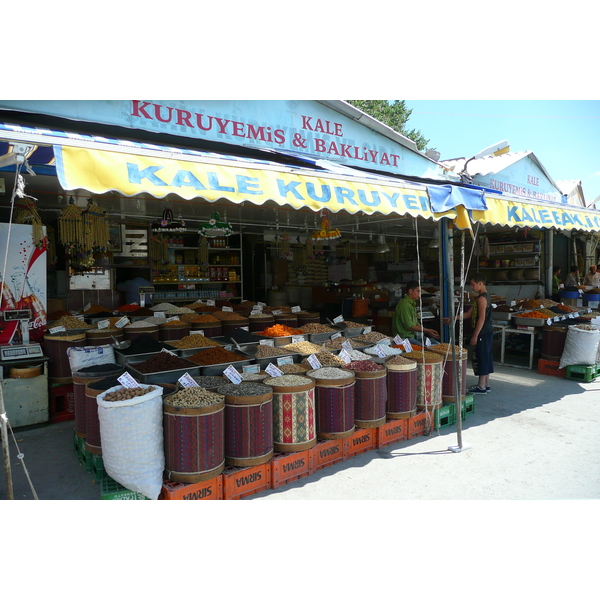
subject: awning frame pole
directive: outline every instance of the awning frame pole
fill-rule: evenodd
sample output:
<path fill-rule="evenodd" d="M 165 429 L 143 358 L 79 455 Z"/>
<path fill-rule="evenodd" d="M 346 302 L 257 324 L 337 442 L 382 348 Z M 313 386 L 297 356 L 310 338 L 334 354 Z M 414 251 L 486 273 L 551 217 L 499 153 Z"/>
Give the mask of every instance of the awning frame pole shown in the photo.
<path fill-rule="evenodd" d="M 8 442 L 8 436 L 7 417 L 5 413 L 5 408 L 2 388 L 0 387 L 0 429 L 2 436 L 2 444 L 4 468 L 7 486 L 7 498 L 10 500 L 14 500 L 14 495 L 12 475 L 10 460 L 10 454 Z"/>

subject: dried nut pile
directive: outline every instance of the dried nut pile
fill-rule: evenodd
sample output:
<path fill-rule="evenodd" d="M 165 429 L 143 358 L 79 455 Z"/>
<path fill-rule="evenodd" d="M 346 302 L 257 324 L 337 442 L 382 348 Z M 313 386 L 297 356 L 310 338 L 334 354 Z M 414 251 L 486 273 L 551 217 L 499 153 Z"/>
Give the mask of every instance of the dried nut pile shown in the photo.
<path fill-rule="evenodd" d="M 384 341 L 391 344 L 392 338 L 381 333 L 372 331 L 372 332 L 355 337 L 354 339 L 360 342 L 369 343 L 373 343 L 373 344 Z"/>
<path fill-rule="evenodd" d="M 267 373 L 263 371 L 261 372 L 257 373 L 243 372 L 239 374 L 242 379 L 242 381 L 263 381 L 271 376 Z"/>
<path fill-rule="evenodd" d="M 282 346 L 286 351 L 302 354 L 311 354 L 316 353 L 322 350 L 321 346 L 313 343 L 304 341 L 305 342 L 298 342 Z"/>
<path fill-rule="evenodd" d="M 308 334 L 330 333 L 334 333 L 338 330 L 323 324 L 312 323 L 308 323 L 299 328 L 303 333 Z"/>
<path fill-rule="evenodd" d="M 199 387 L 210 390 L 218 388 L 226 383 L 226 379 L 222 377 L 218 376 L 195 376 L 191 378 L 197 383 Z M 184 386 L 177 382 L 177 387 L 183 388 Z"/>
<path fill-rule="evenodd" d="M 338 356 L 330 352 L 322 351 L 320 352 L 314 353 L 316 357 L 320 363 L 323 367 L 330 367 L 341 366 L 345 364 L 344 360 Z M 301 364 L 311 367 L 307 357 L 301 361 Z"/>
<path fill-rule="evenodd" d="M 104 400 L 109 402 L 122 401 L 128 400 L 136 397 L 143 396 L 155 389 L 154 385 L 147 388 L 138 387 L 132 388 L 126 388 L 124 387 L 120 390 L 108 393 L 104 396 Z"/>
<path fill-rule="evenodd" d="M 291 364 L 283 364 L 278 366 L 279 370 L 285 374 L 298 373 L 305 373 L 312 368 L 309 364 L 293 363 Z"/>
<path fill-rule="evenodd" d="M 265 345 L 258 345 L 256 353 L 254 356 L 257 358 L 263 358 L 268 357 L 288 355 L 290 352 L 278 347 L 271 346 Z"/>
<path fill-rule="evenodd" d="M 263 384 L 272 386 L 281 387 L 303 386 L 312 383 L 314 383 L 312 379 L 299 375 L 289 374 L 285 374 L 282 376 L 276 377 L 264 380 Z"/>
<path fill-rule="evenodd" d="M 394 356 L 386 359 L 385 362 L 386 365 L 413 364 L 416 362 L 415 360 L 408 358 L 398 355 L 400 356 Z"/>
<path fill-rule="evenodd" d="M 579 324 L 574 326 L 574 329 L 576 329 L 588 331 L 598 331 L 599 327 L 597 326 L 585 324 Z"/>
<path fill-rule="evenodd" d="M 308 372 L 307 376 L 312 377 L 316 379 L 347 379 L 351 377 L 350 373 L 339 368 L 333 367 L 324 367 L 322 368 L 316 369 Z"/>
<path fill-rule="evenodd" d="M 259 396 L 271 393 L 272 389 L 265 385 L 259 383 L 245 382 L 238 384 L 227 384 L 218 388 L 217 392 L 225 396 L 234 396 L 238 397 L 251 396 Z"/>
<path fill-rule="evenodd" d="M 365 326 L 364 324 L 348 321 L 344 321 L 339 324 L 342 324 L 346 326 L 346 328 L 364 328 Z"/>
<path fill-rule="evenodd" d="M 170 309 L 164 312 L 168 315 L 173 316 L 186 313 L 190 314 L 196 312 L 192 309 L 191 309 L 181 306 L 182 307 L 177 306 L 175 307 Z"/>
<path fill-rule="evenodd" d="M 248 360 L 247 357 L 227 350 L 221 347 L 217 347 L 206 350 L 202 350 L 189 357 L 189 360 L 199 365 L 207 366 L 210 365 L 223 364 Z"/>
<path fill-rule="evenodd" d="M 224 397 L 221 395 L 201 387 L 188 387 L 168 396 L 164 399 L 164 403 L 171 406 L 182 407 L 188 407 L 192 408 L 210 406 L 224 402 Z"/>
<path fill-rule="evenodd" d="M 328 340 L 324 345 L 326 349 L 341 349 L 344 342 L 349 342 L 353 348 L 358 348 L 363 347 L 367 344 L 358 342 L 353 338 L 342 337 L 331 340 Z"/>
<path fill-rule="evenodd" d="M 171 341 L 170 344 L 175 347 L 181 349 L 190 349 L 204 347 L 214 347 L 219 346 L 219 343 L 215 341 L 208 338 L 201 334 L 191 334 L 186 336 L 185 336 L 179 340 Z"/>
<path fill-rule="evenodd" d="M 385 367 L 370 360 L 362 360 L 360 361 L 354 361 L 346 365 L 345 368 L 352 371 L 359 372 L 364 372 L 381 371 L 385 370 Z"/>
<path fill-rule="evenodd" d="M 445 343 L 439 343 L 441 344 L 434 345 L 429 348 L 429 351 L 439 353 L 445 355 L 450 359 L 452 358 L 452 345 Z M 460 355 L 460 350 L 459 346 L 454 346 L 456 356 Z M 462 352 L 463 356 L 467 355 L 468 353 L 467 349 L 463 347 Z"/>
<path fill-rule="evenodd" d="M 167 321 L 161 325 L 163 326 L 161 327 L 171 328 L 184 327 L 188 329 L 192 326 L 188 323 L 186 323 L 183 321 L 178 319 L 176 320 L 171 321 Z"/>
<path fill-rule="evenodd" d="M 70 334 L 67 332 L 61 332 L 54 334 L 48 334 L 44 336 L 44 339 L 67 341 L 76 341 L 85 340 L 85 334 Z"/>
<path fill-rule="evenodd" d="M 379 344 L 379 349 L 384 352 L 386 356 L 401 354 L 403 350 L 399 348 L 394 348 L 388 345 L 383 344 Z M 373 355 L 379 356 L 376 351 L 375 347 L 371 347 L 364 350 L 364 352 Z"/>
<path fill-rule="evenodd" d="M 84 321 L 76 317 L 72 316 L 63 316 L 49 326 L 52 328 L 62 326 L 67 330 L 72 329 L 87 329 L 93 327 Z"/>

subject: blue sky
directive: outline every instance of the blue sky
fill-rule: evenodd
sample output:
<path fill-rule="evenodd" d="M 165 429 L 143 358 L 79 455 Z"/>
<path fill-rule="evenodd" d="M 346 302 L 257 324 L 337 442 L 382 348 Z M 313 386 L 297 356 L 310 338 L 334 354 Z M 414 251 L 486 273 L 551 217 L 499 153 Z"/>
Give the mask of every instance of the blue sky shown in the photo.
<path fill-rule="evenodd" d="M 502 100 L 498 101 L 482 100 L 406 100 L 406 106 L 413 111 L 407 124 L 408 129 L 418 129 L 429 142 L 428 147 L 436 148 L 441 154 L 440 160 L 459 157 L 470 157 L 488 146 L 505 139 L 509 141 L 511 151 L 532 151 L 544 166 L 554 180 L 581 180 L 587 205 L 600 196 L 600 101 L 594 100 Z"/>

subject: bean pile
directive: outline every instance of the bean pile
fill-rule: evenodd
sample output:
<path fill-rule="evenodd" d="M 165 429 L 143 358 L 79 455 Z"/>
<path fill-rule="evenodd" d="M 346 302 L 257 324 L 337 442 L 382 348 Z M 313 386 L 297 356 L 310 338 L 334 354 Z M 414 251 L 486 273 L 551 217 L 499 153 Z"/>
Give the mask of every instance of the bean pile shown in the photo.
<path fill-rule="evenodd" d="M 164 312 L 167 314 L 171 316 L 187 313 L 190 314 L 196 312 L 192 309 L 190 309 L 182 306 L 180 307 L 175 307 L 170 309 Z"/>
<path fill-rule="evenodd" d="M 354 361 L 346 365 L 345 368 L 352 371 L 359 372 L 369 372 L 380 371 L 385 370 L 385 367 L 370 360 L 363 360 L 361 361 Z"/>
<path fill-rule="evenodd" d="M 360 348 L 365 346 L 367 344 L 361 343 L 356 341 L 352 338 L 341 337 L 325 342 L 325 348 L 330 349 L 341 349 L 344 342 L 348 341 L 353 348 Z"/>
<path fill-rule="evenodd" d="M 268 394 L 272 392 L 271 388 L 259 383 L 243 382 L 239 384 L 229 384 L 222 386 L 217 389 L 217 393 L 227 396 L 234 396 L 238 397 L 249 396 L 259 396 Z"/>
<path fill-rule="evenodd" d="M 138 387 L 134 388 L 126 388 L 124 387 L 120 390 L 115 391 L 109 393 L 104 396 L 104 400 L 110 402 L 123 401 L 131 399 L 137 397 L 143 396 L 155 389 L 154 385 L 147 388 Z"/>
<path fill-rule="evenodd" d="M 188 387 L 168 396 L 164 399 L 164 403 L 171 406 L 193 408 L 209 406 L 218 404 L 224 402 L 224 397 L 220 394 L 215 393 L 202 387 Z"/>
<path fill-rule="evenodd" d="M 319 361 L 323 367 L 331 367 L 340 366 L 345 364 L 344 360 L 338 356 L 330 352 L 323 351 L 314 353 L 316 357 Z M 302 366 L 303 365 L 309 366 L 310 369 L 311 367 L 307 357 L 301 361 Z"/>
<path fill-rule="evenodd" d="M 238 362 L 243 360 L 247 360 L 247 357 L 238 354 L 227 350 L 221 347 L 215 347 L 208 350 L 201 350 L 192 356 L 188 357 L 190 361 L 200 365 L 208 365 L 229 363 L 234 362 Z"/>
<path fill-rule="evenodd" d="M 139 321 L 139 322 L 144 323 L 146 323 L 151 326 L 156 325 L 161 325 L 166 323 L 168 318 L 164 317 L 160 317 L 153 316 L 145 318 L 143 321 Z"/>
<path fill-rule="evenodd" d="M 452 354 L 452 345 L 445 343 L 441 343 L 430 347 L 430 351 L 447 355 L 451 360 Z M 459 346 L 454 346 L 455 350 L 456 356 L 460 356 L 460 350 Z M 469 353 L 463 346 L 463 356 Z"/>
<path fill-rule="evenodd" d="M 182 349 L 190 349 L 204 347 L 215 347 L 219 346 L 219 343 L 215 341 L 208 338 L 201 334 L 192 334 L 185 336 L 179 340 L 173 341 L 172 340 L 171 345 L 177 348 Z"/>
<path fill-rule="evenodd" d="M 598 326 L 591 325 L 585 324 L 579 324 L 574 326 L 575 330 L 576 329 L 587 331 L 596 331 L 599 329 Z"/>
<path fill-rule="evenodd" d="M 167 321 L 161 325 L 163 326 L 162 327 L 172 328 L 183 327 L 187 327 L 189 330 L 189 323 L 185 323 L 184 321 L 178 319 L 176 320 L 171 321 Z"/>
<path fill-rule="evenodd" d="M 276 377 L 264 380 L 263 384 L 273 386 L 282 387 L 303 386 L 308 384 L 313 383 L 313 380 L 303 376 L 291 374 L 285 374 L 282 376 Z"/>
<path fill-rule="evenodd" d="M 193 367 L 189 360 L 178 357 L 166 352 L 160 352 L 143 362 L 129 365 L 134 369 L 142 373 L 154 373 L 181 369 Z"/>
<path fill-rule="evenodd" d="M 386 365 L 390 364 L 392 365 L 409 364 L 413 364 L 416 362 L 415 360 L 398 355 L 399 356 L 394 356 L 386 359 L 385 362 Z"/>
<path fill-rule="evenodd" d="M 344 321 L 339 324 L 342 324 L 346 326 L 346 328 L 364 328 L 365 326 L 364 324 L 348 321 Z"/>
<path fill-rule="evenodd" d="M 381 333 L 372 331 L 372 332 L 355 337 L 354 339 L 360 342 L 371 343 L 375 344 L 383 340 L 387 340 L 387 341 L 391 342 L 391 338 Z"/>
<path fill-rule="evenodd" d="M 299 328 L 301 332 L 308 334 L 330 333 L 334 333 L 338 330 L 323 324 L 312 323 L 308 323 Z"/>
<path fill-rule="evenodd" d="M 300 373 L 304 373 L 313 368 L 309 365 L 306 365 L 298 363 L 293 363 L 291 364 L 283 364 L 278 366 L 279 370 L 286 374 Z"/>
<path fill-rule="evenodd" d="M 202 388 L 210 390 L 218 388 L 226 383 L 226 379 L 222 377 L 218 376 L 193 376 L 192 379 Z M 182 388 L 183 386 L 179 383 L 177 383 L 177 387 Z"/>
<path fill-rule="evenodd" d="M 370 360 L 370 359 L 369 355 L 354 349 L 352 349 L 348 354 L 352 360 Z"/>
<path fill-rule="evenodd" d="M 304 341 L 305 342 L 300 342 L 289 344 L 282 346 L 286 351 L 302 354 L 311 354 L 319 352 L 322 350 L 321 346 L 313 343 Z"/>
<path fill-rule="evenodd" d="M 351 374 L 339 368 L 331 367 L 325 367 L 317 369 L 308 372 L 308 376 L 317 379 L 346 379 L 350 378 Z"/>
<path fill-rule="evenodd" d="M 56 322 L 52 323 L 50 327 L 56 327 L 63 326 L 66 330 L 73 329 L 87 329 L 92 327 L 88 324 L 74 316 L 65 316 L 60 317 Z"/>
<path fill-rule="evenodd" d="M 271 376 L 267 373 L 263 371 L 262 372 L 256 373 L 244 372 L 240 373 L 240 377 L 241 377 L 243 381 L 263 381 Z"/>
<path fill-rule="evenodd" d="M 257 345 L 257 351 L 255 355 L 256 358 L 262 358 L 278 356 L 288 355 L 289 351 L 284 350 L 284 349 L 272 346 L 262 345 Z"/>

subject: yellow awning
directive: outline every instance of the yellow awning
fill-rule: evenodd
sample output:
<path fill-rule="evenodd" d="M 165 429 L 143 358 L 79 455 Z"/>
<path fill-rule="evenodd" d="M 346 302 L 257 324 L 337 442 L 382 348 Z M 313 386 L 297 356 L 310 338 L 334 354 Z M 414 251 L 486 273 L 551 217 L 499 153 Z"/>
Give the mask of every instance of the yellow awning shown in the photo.
<path fill-rule="evenodd" d="M 211 203 L 224 198 L 237 204 L 246 201 L 259 205 L 269 200 L 298 209 L 305 207 L 318 211 L 325 208 L 334 213 L 342 210 L 351 213 L 418 216 L 438 220 L 443 217 L 457 217 L 454 211 L 434 214 L 431 210 L 426 186 L 412 185 L 401 182 L 379 182 L 373 179 L 286 166 L 276 167 L 256 164 L 256 168 L 231 164 L 214 164 L 209 161 L 195 161 L 55 145 L 57 175 L 64 190 L 84 189 L 95 194 L 117 191 L 129 197 L 145 193 L 161 199 L 172 193 L 186 200 L 202 199 Z"/>

